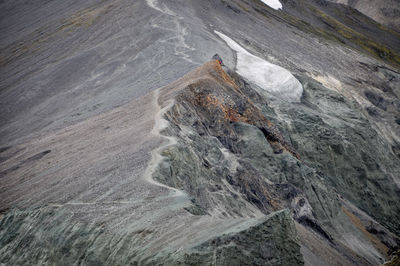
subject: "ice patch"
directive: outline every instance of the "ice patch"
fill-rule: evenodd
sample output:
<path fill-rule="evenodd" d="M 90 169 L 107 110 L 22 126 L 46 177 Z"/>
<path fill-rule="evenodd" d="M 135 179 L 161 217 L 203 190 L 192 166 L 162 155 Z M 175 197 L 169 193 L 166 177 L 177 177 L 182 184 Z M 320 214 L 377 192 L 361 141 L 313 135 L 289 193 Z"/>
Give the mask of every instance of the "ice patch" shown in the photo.
<path fill-rule="evenodd" d="M 280 98 L 292 102 L 299 102 L 303 91 L 303 88 L 300 82 L 286 69 L 270 63 L 263 59 L 251 54 L 232 39 L 225 35 L 217 31 L 214 32 L 225 41 L 231 48 L 237 52 L 237 72 L 245 78 L 259 86 L 263 89 Z"/>
<path fill-rule="evenodd" d="M 263 3 L 267 5 L 276 10 L 281 9 L 282 9 L 282 5 L 279 0 L 261 0 Z"/>

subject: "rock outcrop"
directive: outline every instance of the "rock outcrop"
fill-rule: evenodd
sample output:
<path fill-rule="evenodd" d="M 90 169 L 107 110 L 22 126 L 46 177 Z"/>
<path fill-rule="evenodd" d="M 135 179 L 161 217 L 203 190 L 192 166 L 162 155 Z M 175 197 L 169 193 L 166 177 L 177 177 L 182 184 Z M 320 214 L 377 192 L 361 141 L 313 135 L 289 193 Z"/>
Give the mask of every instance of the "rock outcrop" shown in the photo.
<path fill-rule="evenodd" d="M 352 264 L 377 264 L 398 248 L 399 241 L 395 234 L 399 227 L 396 206 L 386 205 L 385 201 L 397 201 L 399 195 L 391 179 L 385 172 L 393 174 L 399 171 L 396 157 L 380 144 L 378 135 L 371 129 L 360 111 L 342 97 L 313 81 L 299 77 L 304 87 L 304 95 L 300 104 L 294 104 L 277 99 L 269 103 L 266 91 L 255 88 L 233 71 L 223 68 L 218 60 L 212 60 L 171 84 L 143 97 L 141 106 L 133 102 L 116 110 L 41 139 L 3 152 L 4 156 L 12 156 L 6 161 L 9 168 L 1 176 L 10 189 L 2 197 L 3 207 L 19 206 L 19 210 L 7 211 L 2 219 L 0 237 L 2 261 L 7 264 L 54 261 L 61 257 L 70 262 L 101 263 L 125 264 L 137 261 L 147 264 L 160 264 L 166 261 L 171 264 L 264 264 L 285 265 L 309 262 L 317 257 L 329 264 L 329 258 L 322 253 L 336 254 L 335 263 Z M 134 177 L 125 176 L 124 186 L 109 187 L 108 180 L 118 169 L 104 171 L 94 170 L 94 179 L 81 188 L 75 187 L 89 178 L 79 164 L 63 167 L 66 155 L 83 150 L 87 159 L 97 161 L 100 147 L 89 143 L 98 143 L 105 149 L 120 147 L 122 143 L 134 143 L 139 133 L 145 137 L 140 138 L 148 144 L 125 146 L 126 151 L 116 150 L 116 155 L 121 152 L 132 152 L 132 161 L 147 157 L 147 168 L 141 168 Z M 76 136 L 85 132 L 89 133 L 88 143 L 77 141 Z M 47 181 L 52 194 L 40 194 Z M 112 210 L 119 218 L 102 216 Z M 380 151 L 372 163 L 371 150 Z M 17 196 L 20 191 L 29 190 L 27 197 Z M 26 178 L 42 184 L 32 187 Z M 28 206 L 43 204 L 48 206 L 32 209 Z M 60 177 L 59 181 L 51 181 L 50 177 Z M 46 151 L 32 155 L 36 149 Z M 372 193 L 375 197 L 365 197 L 366 193 Z M 108 167 L 100 161 L 99 167 Z M 132 136 L 133 128 L 139 131 Z M 110 158 L 108 151 L 103 158 Z M 116 250 L 118 243 L 125 243 Z M 343 197 L 355 204 L 345 202 Z M 284 115 L 284 120 L 276 119 Z"/>
<path fill-rule="evenodd" d="M 272 121 L 277 116 L 265 97 L 262 91 L 258 92 L 231 70 L 227 75 L 215 60 L 184 77 L 196 81 L 172 93 L 176 98 L 170 110 L 164 114 L 170 126 L 162 132 L 176 139 L 176 145 L 162 152 L 164 159 L 155 178 L 165 184 L 187 191 L 192 198 L 194 214 L 214 214 L 216 205 L 220 216 L 234 216 L 249 211 L 248 202 L 266 214 L 286 207 L 291 209 L 295 220 L 330 243 L 338 242 L 349 246 L 349 236 L 361 242 L 370 236 L 371 244 L 358 250 L 374 264 L 382 260 L 394 248 L 380 237 L 365 235 L 366 222 L 360 228 L 342 207 L 341 197 L 351 198 L 361 209 L 369 209 L 373 216 L 395 232 L 398 225 L 391 224 L 395 221 L 383 217 L 395 217 L 399 212 L 394 209 L 390 214 L 381 208 L 385 205 L 378 196 L 365 198 L 366 188 L 344 185 L 355 181 L 354 177 L 362 171 L 367 175 L 381 175 L 385 181 L 381 183 L 367 183 L 367 189 L 373 193 L 378 193 L 385 185 L 385 200 L 390 200 L 398 197 L 397 191 L 391 178 L 384 178 L 384 172 L 373 169 L 364 149 L 382 149 L 382 156 L 378 163 L 382 169 L 392 169 L 387 172 L 391 174 L 399 170 L 391 161 L 396 160 L 390 152 L 379 145 L 378 136 L 370 129 L 371 137 L 359 139 L 359 135 L 364 133 L 368 123 L 360 112 L 344 99 L 319 84 L 304 80 L 305 93 L 302 106 L 279 102 L 279 112 L 284 114 L 288 120 L 280 124 L 281 130 Z M 342 125 L 348 118 L 356 125 L 355 121 L 359 120 L 360 128 L 345 128 L 348 148 L 335 146 L 335 135 L 341 136 L 341 130 L 333 121 L 339 119 L 344 122 L 335 122 Z M 335 115 L 320 109 L 322 101 L 331 101 L 332 105 L 324 102 L 324 106 L 336 106 Z M 164 94 L 169 96 L 175 85 L 161 90 L 161 102 Z M 368 252 L 375 248 L 384 253 L 381 258 L 377 251 L 372 257 Z M 397 236 L 390 234 L 391 243 L 398 243 Z M 306 129 L 311 133 L 297 135 L 298 130 Z M 320 148 L 308 146 L 328 142 Z M 310 151 L 320 151 L 320 155 L 311 155 Z M 327 157 L 321 154 L 335 154 L 335 157 Z M 351 257 L 344 247 L 341 251 Z M 351 145 L 357 145 L 359 149 L 351 149 Z M 327 159 L 326 166 L 320 159 Z M 325 129 L 315 127 L 325 125 Z M 357 162 L 358 166 L 348 166 Z M 323 147 L 332 150 L 326 152 Z M 325 119 L 333 122 L 324 123 Z M 297 151 L 301 145 L 302 152 Z M 362 230 L 354 234 L 354 230 Z M 288 141 L 285 136 L 290 136 Z M 308 144 L 303 142 L 309 140 Z"/>

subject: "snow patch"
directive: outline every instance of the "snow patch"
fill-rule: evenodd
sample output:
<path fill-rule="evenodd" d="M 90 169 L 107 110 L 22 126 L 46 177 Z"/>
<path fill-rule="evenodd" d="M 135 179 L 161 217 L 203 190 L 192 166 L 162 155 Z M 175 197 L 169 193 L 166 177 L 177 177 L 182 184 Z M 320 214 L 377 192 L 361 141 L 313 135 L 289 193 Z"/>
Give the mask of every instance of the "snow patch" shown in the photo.
<path fill-rule="evenodd" d="M 237 72 L 245 78 L 259 86 L 263 89 L 276 96 L 287 101 L 294 102 L 299 102 L 303 91 L 303 88 L 300 82 L 286 69 L 276 65 L 272 64 L 261 58 L 251 54 L 232 39 L 225 35 L 217 31 L 214 32 L 227 43 L 229 47 L 237 52 Z"/>
<path fill-rule="evenodd" d="M 263 3 L 276 10 L 281 9 L 282 9 L 282 5 L 279 0 L 261 0 Z"/>

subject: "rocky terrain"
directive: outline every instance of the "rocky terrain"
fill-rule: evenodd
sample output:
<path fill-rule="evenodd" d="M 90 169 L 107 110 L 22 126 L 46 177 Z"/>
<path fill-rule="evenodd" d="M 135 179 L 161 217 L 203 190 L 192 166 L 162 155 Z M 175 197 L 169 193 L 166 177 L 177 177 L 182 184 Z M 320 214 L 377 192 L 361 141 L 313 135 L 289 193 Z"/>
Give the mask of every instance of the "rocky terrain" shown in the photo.
<path fill-rule="evenodd" d="M 396 10 L 400 10 L 398 1 L 371 6 L 360 1 L 283 0 L 270 6 L 268 1 L 249 0 L 99 1 L 5 1 L 0 2 L 0 95 L 0 265 L 359 265 L 397 264 L 400 241 L 400 39 Z M 393 16 L 381 15 L 389 10 Z"/>
<path fill-rule="evenodd" d="M 384 25 L 391 27 L 399 32 L 400 22 L 400 16 L 399 1 L 395 0 L 374 1 L 370 0 L 365 1 L 355 0 L 330 0 L 330 1 L 347 5 L 359 11 L 367 16 Z"/>

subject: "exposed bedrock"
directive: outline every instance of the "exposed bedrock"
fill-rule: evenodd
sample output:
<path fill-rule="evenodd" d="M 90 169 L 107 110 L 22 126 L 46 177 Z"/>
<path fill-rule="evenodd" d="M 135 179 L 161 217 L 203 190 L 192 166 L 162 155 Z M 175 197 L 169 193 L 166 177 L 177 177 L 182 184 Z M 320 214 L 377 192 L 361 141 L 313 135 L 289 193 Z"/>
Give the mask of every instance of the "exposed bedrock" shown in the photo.
<path fill-rule="evenodd" d="M 376 265 L 382 262 L 399 247 L 398 233 L 399 229 L 399 189 L 395 182 L 399 172 L 398 158 L 373 129 L 359 107 L 334 91 L 309 78 L 298 76 L 305 90 L 300 103 L 286 102 L 249 83 L 233 71 L 224 68 L 214 59 L 167 86 L 103 115 L 17 147 L 4 148 L 1 152 L 4 185 L 13 189 L 2 189 L 3 213 L 0 234 L 0 259 L 5 264 L 34 263 L 50 263 L 62 257 L 68 263 L 99 264 L 103 263 L 122 264 L 134 263 L 160 265 L 164 263 L 190 265 L 260 265 L 264 264 L 283 265 L 314 264 Z M 109 175 L 121 177 L 121 182 L 110 186 Z M 75 160 L 67 168 L 63 162 L 66 155 Z M 108 167 L 124 163 L 126 171 Z M 120 153 L 127 153 L 130 160 L 120 161 Z M 43 194 L 42 187 L 52 187 L 51 194 Z M 78 141 L 77 134 L 88 136 L 87 141 Z M 39 182 L 42 186 L 32 186 L 23 180 Z M 93 165 L 93 174 L 80 165 Z M 142 162 L 140 168 L 131 168 L 139 158 Z M 75 156 L 85 150 L 85 159 Z M 140 137 L 142 144 L 131 140 Z"/>
<path fill-rule="evenodd" d="M 344 258 L 352 263 L 367 263 L 359 257 L 351 255 L 353 250 L 373 264 L 382 262 L 398 245 L 398 239 L 391 231 L 398 234 L 399 226 L 398 221 L 399 210 L 395 203 L 399 198 L 399 190 L 394 181 L 399 171 L 395 156 L 378 136 L 357 106 L 333 91 L 325 88 L 319 83 L 309 79 L 299 77 L 305 89 L 301 104 L 293 104 L 274 98 L 269 104 L 267 91 L 255 89 L 237 74 L 229 70 L 226 74 L 217 61 L 211 61 L 182 79 L 193 80 L 174 92 L 169 86 L 161 90 L 161 104 L 168 95 L 174 95 L 175 101 L 171 108 L 163 115 L 170 125 L 161 133 L 176 139 L 176 145 L 161 152 L 164 158 L 155 176 L 157 180 L 170 186 L 185 190 L 192 199 L 192 206 L 187 210 L 196 215 L 216 215 L 220 217 L 237 217 L 253 215 L 254 207 L 266 214 L 284 208 L 291 209 L 293 218 L 325 241 L 326 246 L 334 245 Z M 362 223 L 354 218 L 363 212 L 355 207 L 352 215 L 341 201 L 344 196 L 371 216 Z M 374 218 L 387 228 L 385 236 L 368 233 L 368 226 L 373 224 Z M 385 240 L 386 236 L 392 240 Z"/>
<path fill-rule="evenodd" d="M 1 261 L 7 265 L 72 265 L 76 264 L 93 265 L 237 265 L 302 265 L 303 261 L 295 225 L 288 210 L 279 211 L 267 216 L 251 219 L 235 225 L 230 224 L 229 228 L 222 229 L 217 235 L 213 235 L 213 230 L 209 230 L 208 240 L 194 245 L 190 248 L 180 250 L 166 249 L 159 253 L 150 255 L 148 243 L 158 233 L 150 229 L 142 230 L 124 230 L 117 233 L 107 230 L 105 226 L 95 224 L 91 225 L 74 221 L 73 217 L 59 210 L 51 208 L 39 208 L 22 211 L 16 210 L 9 212 L 6 218 L 1 220 L 0 226 Z M 230 221 L 225 220 L 229 225 Z M 7 234 L 3 231 L 7 229 Z"/>
<path fill-rule="evenodd" d="M 229 232 L 218 237 L 212 239 L 193 248 L 189 253 L 185 254 L 179 258 L 170 259 L 165 262 L 173 264 L 194 265 L 302 265 L 304 262 L 299 250 L 300 246 L 295 227 L 289 211 L 283 210 L 274 213 L 265 217 L 261 223 L 257 226 L 251 227 L 240 232 Z"/>

